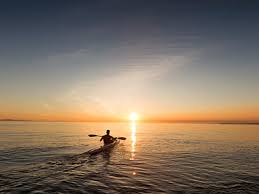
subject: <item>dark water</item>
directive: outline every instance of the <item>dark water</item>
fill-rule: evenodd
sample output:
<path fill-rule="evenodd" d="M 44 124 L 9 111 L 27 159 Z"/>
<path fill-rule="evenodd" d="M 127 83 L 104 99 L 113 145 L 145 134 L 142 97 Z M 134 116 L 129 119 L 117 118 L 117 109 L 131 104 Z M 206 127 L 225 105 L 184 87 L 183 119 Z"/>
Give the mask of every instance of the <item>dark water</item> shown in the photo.
<path fill-rule="evenodd" d="M 22 122 L 0 122 L 0 193 L 7 193 L 259 193 L 259 126 L 253 125 L 227 125 L 169 124 L 150 124 L 78 123 L 44 123 Z M 93 133 L 100 134 L 104 133 L 106 128 L 110 129 L 115 136 L 126 136 L 127 140 L 122 142 L 109 153 L 100 154 L 95 156 L 89 156 L 85 151 L 100 146 L 99 138 L 89 138 L 86 134 Z"/>

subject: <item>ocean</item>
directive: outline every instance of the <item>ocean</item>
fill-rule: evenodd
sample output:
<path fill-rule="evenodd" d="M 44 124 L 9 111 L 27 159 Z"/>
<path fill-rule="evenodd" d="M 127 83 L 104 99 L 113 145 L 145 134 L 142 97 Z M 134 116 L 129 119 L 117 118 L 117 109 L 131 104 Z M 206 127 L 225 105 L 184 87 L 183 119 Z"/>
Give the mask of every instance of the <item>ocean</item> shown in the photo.
<path fill-rule="evenodd" d="M 184 124 L 136 123 L 85 123 L 41 122 L 0 122 L 0 193 L 259 193 L 259 125 L 203 124 Z M 100 137 L 88 137 L 88 133 L 100 135 L 105 134 L 106 129 L 110 129 L 113 136 L 119 136 L 128 138 L 109 152 L 91 156 L 87 155 L 88 150 L 101 146 Z"/>

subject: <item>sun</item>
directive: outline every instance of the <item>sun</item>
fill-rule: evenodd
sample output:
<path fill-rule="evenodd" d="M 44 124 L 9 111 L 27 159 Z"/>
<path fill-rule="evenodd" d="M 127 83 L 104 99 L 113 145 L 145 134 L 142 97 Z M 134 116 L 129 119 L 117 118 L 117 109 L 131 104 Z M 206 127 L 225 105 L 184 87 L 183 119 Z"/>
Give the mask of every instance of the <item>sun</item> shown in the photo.
<path fill-rule="evenodd" d="M 135 112 L 131 112 L 130 115 L 130 120 L 132 121 L 136 121 L 138 118 L 138 114 Z"/>

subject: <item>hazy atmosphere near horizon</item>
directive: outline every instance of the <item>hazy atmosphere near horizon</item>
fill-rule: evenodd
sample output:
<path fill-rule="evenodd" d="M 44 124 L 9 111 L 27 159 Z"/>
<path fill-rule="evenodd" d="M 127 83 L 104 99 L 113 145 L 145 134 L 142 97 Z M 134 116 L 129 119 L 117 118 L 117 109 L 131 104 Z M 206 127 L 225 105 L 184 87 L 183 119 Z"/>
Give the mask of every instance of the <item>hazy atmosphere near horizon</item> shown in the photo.
<path fill-rule="evenodd" d="M 258 122 L 259 118 L 259 58 L 258 54 L 259 46 L 259 5 L 257 1 L 152 1 L 2 1 L 0 8 L 0 22 L 1 26 L 0 39 L 0 88 L 1 92 L 0 101 L 0 119 L 63 121 L 125 121 L 131 111 L 139 113 L 139 120 L 154 121 L 213 121 Z"/>

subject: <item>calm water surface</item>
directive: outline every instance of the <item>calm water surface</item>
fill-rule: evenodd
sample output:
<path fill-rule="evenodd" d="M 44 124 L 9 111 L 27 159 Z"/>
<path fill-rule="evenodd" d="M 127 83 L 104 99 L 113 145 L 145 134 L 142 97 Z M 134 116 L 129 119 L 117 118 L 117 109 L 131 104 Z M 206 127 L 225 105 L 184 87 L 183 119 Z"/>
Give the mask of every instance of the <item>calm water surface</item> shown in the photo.
<path fill-rule="evenodd" d="M 206 124 L 150 124 L 128 123 L 74 123 L 0 122 L 0 193 L 7 193 L 259 193 L 259 125 L 228 125 Z M 87 134 L 103 134 L 107 128 L 111 130 L 113 136 L 124 136 L 128 139 L 122 142 L 109 153 L 100 154 L 95 156 L 89 156 L 86 151 L 100 146 L 99 138 L 89 138 Z"/>

